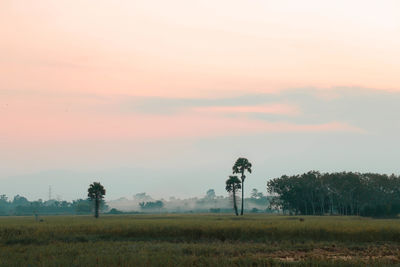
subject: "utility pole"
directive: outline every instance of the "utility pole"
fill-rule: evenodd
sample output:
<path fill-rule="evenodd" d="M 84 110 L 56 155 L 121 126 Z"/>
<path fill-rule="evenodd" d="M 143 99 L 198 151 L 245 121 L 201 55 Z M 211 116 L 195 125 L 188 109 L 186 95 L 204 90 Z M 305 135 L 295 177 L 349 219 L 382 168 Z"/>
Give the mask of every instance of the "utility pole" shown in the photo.
<path fill-rule="evenodd" d="M 48 197 L 50 201 L 52 198 L 52 189 L 50 184 L 49 188 Z"/>

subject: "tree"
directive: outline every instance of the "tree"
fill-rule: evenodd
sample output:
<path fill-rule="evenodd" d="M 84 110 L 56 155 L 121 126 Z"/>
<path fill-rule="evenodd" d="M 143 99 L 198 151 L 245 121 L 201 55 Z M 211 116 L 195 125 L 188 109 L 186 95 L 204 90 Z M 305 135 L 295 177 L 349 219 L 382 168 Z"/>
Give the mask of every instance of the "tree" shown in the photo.
<path fill-rule="evenodd" d="M 100 203 L 106 193 L 106 192 L 103 186 L 98 182 L 94 182 L 89 186 L 88 191 L 88 196 L 95 204 L 95 217 L 97 218 L 99 217 L 99 213 Z"/>
<path fill-rule="evenodd" d="M 241 174 L 241 184 L 242 194 L 241 211 L 241 215 L 243 215 L 244 207 L 244 181 L 246 177 L 245 175 L 245 171 L 247 171 L 250 173 L 252 172 L 251 167 L 252 169 L 252 164 L 245 158 L 238 158 L 235 163 L 232 169 L 233 170 L 233 174 Z"/>
<path fill-rule="evenodd" d="M 233 205 L 236 216 L 238 216 L 238 212 L 236 200 L 236 191 L 241 189 L 241 182 L 238 178 L 237 176 L 229 176 L 229 177 L 226 181 L 226 188 L 225 188 L 227 192 L 232 193 L 233 199 Z"/>
<path fill-rule="evenodd" d="M 213 189 L 209 189 L 206 193 L 206 198 L 212 200 L 216 198 L 215 190 Z"/>
<path fill-rule="evenodd" d="M 8 201 L 8 199 L 6 195 L 0 195 L 0 215 L 5 215 L 8 211 L 10 204 Z"/>
<path fill-rule="evenodd" d="M 0 202 L 8 202 L 8 197 L 6 195 L 2 194 L 1 196 L 0 194 Z"/>
<path fill-rule="evenodd" d="M 145 192 L 141 193 L 138 193 L 133 196 L 135 200 L 137 200 L 141 202 L 146 201 L 151 201 L 153 200 L 151 196 L 146 194 Z"/>
<path fill-rule="evenodd" d="M 263 193 L 258 191 L 256 188 L 253 188 L 251 194 L 251 198 L 254 199 L 260 199 L 264 197 Z"/>
<path fill-rule="evenodd" d="M 28 199 L 24 197 L 19 195 L 15 195 L 12 204 L 15 206 L 26 206 L 30 204 L 31 203 L 27 200 Z"/>
<path fill-rule="evenodd" d="M 160 200 L 156 200 L 158 201 L 150 202 L 140 202 L 139 205 L 142 210 L 157 210 L 157 208 L 160 213 L 162 211 L 160 210 L 164 207 L 164 203 Z"/>
<path fill-rule="evenodd" d="M 331 173 L 320 173 L 316 171 L 312 171 L 300 175 L 288 176 L 284 175 L 280 177 L 267 181 L 268 192 L 275 195 L 271 204 L 276 208 L 296 214 L 313 215 L 323 215 L 327 213 L 343 215 L 357 215 L 379 217 L 396 217 L 400 212 L 400 176 L 392 175 L 390 176 L 383 174 L 349 172 Z"/>
<path fill-rule="evenodd" d="M 89 200 L 85 199 L 78 199 L 73 201 L 71 206 L 72 206 L 75 212 L 75 213 L 80 214 L 87 214 L 91 212 L 91 205 Z"/>

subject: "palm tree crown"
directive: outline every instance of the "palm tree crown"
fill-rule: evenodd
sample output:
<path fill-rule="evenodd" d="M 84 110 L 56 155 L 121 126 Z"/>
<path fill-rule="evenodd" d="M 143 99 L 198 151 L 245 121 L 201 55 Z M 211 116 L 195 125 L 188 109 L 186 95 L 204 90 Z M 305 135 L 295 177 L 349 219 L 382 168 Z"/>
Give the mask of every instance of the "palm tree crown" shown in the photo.
<path fill-rule="evenodd" d="M 226 180 L 226 191 L 230 193 L 231 192 L 236 192 L 236 191 L 241 189 L 241 182 L 238 178 L 237 176 L 229 176 L 228 180 Z"/>
<path fill-rule="evenodd" d="M 88 197 L 92 200 L 94 200 L 95 208 L 95 218 L 98 218 L 99 216 L 100 202 L 103 198 L 106 192 L 103 186 L 98 182 L 94 182 L 89 186 L 88 191 Z"/>
<path fill-rule="evenodd" d="M 232 166 L 233 174 L 239 173 L 242 174 L 241 179 L 243 182 L 245 178 L 246 178 L 244 174 L 246 170 L 247 171 L 250 173 L 252 172 L 251 167 L 252 169 L 252 164 L 245 158 L 238 158 L 235 163 L 233 167 Z"/>
<path fill-rule="evenodd" d="M 98 182 L 92 182 L 94 183 L 90 184 L 88 191 L 88 197 L 93 200 L 99 200 L 103 198 L 106 193 L 106 192 L 103 186 Z"/>

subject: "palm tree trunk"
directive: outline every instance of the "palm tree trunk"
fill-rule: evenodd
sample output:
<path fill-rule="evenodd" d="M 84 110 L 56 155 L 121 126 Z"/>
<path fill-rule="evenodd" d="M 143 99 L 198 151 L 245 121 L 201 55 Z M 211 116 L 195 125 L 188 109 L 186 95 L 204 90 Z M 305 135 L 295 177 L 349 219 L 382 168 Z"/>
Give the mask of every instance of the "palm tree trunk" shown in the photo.
<path fill-rule="evenodd" d="M 244 182 L 242 179 L 242 194 L 241 209 L 241 216 L 243 216 L 244 202 Z"/>
<path fill-rule="evenodd" d="M 242 176 L 241 178 L 242 182 L 242 186 L 241 191 L 242 189 L 242 194 L 241 209 L 241 216 L 243 216 L 244 208 L 244 172 L 242 172 Z"/>
<path fill-rule="evenodd" d="M 99 199 L 95 199 L 95 218 L 98 218 L 99 216 Z"/>
<path fill-rule="evenodd" d="M 238 216 L 238 211 L 236 201 L 236 193 L 234 188 L 232 192 L 233 194 L 233 203 L 236 216 Z"/>

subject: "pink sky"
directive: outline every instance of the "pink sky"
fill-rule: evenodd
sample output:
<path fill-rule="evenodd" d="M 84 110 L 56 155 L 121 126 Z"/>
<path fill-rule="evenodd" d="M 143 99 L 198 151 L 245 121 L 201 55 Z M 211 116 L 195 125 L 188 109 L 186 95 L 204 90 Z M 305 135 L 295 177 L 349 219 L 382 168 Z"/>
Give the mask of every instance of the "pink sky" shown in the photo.
<path fill-rule="evenodd" d="M 16 101 L 25 104 L 9 107 L 15 111 L 6 113 L 7 118 L 27 129 L 33 127 L 26 120 L 40 109 L 44 113 L 37 116 L 41 126 L 37 131 L 49 129 L 52 118 L 64 121 L 60 129 L 79 124 L 71 116 L 55 115 L 52 100 L 47 95 L 79 94 L 77 98 L 60 100 L 56 105 L 81 102 L 80 94 L 91 94 L 108 97 L 118 95 L 178 97 L 220 97 L 257 92 L 275 92 L 280 90 L 310 86 L 322 88 L 330 88 L 338 86 L 355 86 L 388 90 L 399 90 L 400 78 L 398 71 L 400 67 L 400 5 L 398 1 L 337 1 L 333 4 L 323 4 L 319 1 L 214 1 L 174 1 L 124 1 L 116 3 L 105 1 L 81 1 L 74 3 L 67 1 L 3 1 L 0 5 L 1 56 L 0 61 L 0 90 L 9 92 L 2 96 L 2 102 L 12 104 Z M 142 121 L 157 127 L 161 119 L 136 116 L 128 119 Z M 82 111 L 88 120 L 103 116 L 98 113 L 88 114 Z M 196 115 L 193 119 L 202 121 L 208 118 Z M 208 109 L 218 111 L 225 107 L 213 107 Z M 125 120 L 121 115 L 116 121 Z M 252 111 L 258 107 L 246 107 Z"/>
<path fill-rule="evenodd" d="M 390 92 L 400 92 L 400 2 L 395 0 L 371 1 L 362 0 L 350 1 L 267 1 L 245 0 L 197 1 L 180 0 L 136 1 L 70 0 L 16 1 L 6 0 L 0 2 L 0 141 L 3 147 L 0 156 L 14 170 L 20 163 L 17 159 L 28 162 L 38 147 L 48 152 L 44 160 L 35 159 L 32 169 L 43 169 L 53 156 L 53 147 L 79 145 L 85 158 L 90 158 L 84 143 L 97 141 L 109 145 L 116 141 L 133 141 L 158 140 L 167 144 L 169 139 L 189 139 L 269 133 L 330 133 L 334 132 L 365 134 L 366 130 L 347 121 L 331 117 L 322 120 L 301 120 L 307 107 L 284 99 L 266 103 L 224 104 L 224 99 L 249 95 L 268 94 L 275 96 L 285 92 L 299 92 L 305 88 L 315 88 L 315 94 L 322 99 L 335 99 L 340 93 L 336 88 L 365 88 Z M 200 105 L 189 105 L 170 112 L 127 110 L 125 99 L 150 99 L 157 98 L 176 101 L 215 100 L 214 104 Z"/>
<path fill-rule="evenodd" d="M 173 96 L 206 96 L 223 95 L 235 92 L 265 92 L 307 86 L 321 87 L 354 86 L 392 90 L 398 90 L 400 61 L 400 22 L 399 18 L 400 2 L 394 1 L 337 1 L 333 5 L 315 1 L 190 1 L 124 1 L 116 3 L 84 0 L 77 3 L 66 1 L 2 1 L 0 12 L 0 29 L 2 33 L 0 67 L 2 89 L 16 89 L 58 92 L 87 92 L 99 94 L 115 94 Z"/>

